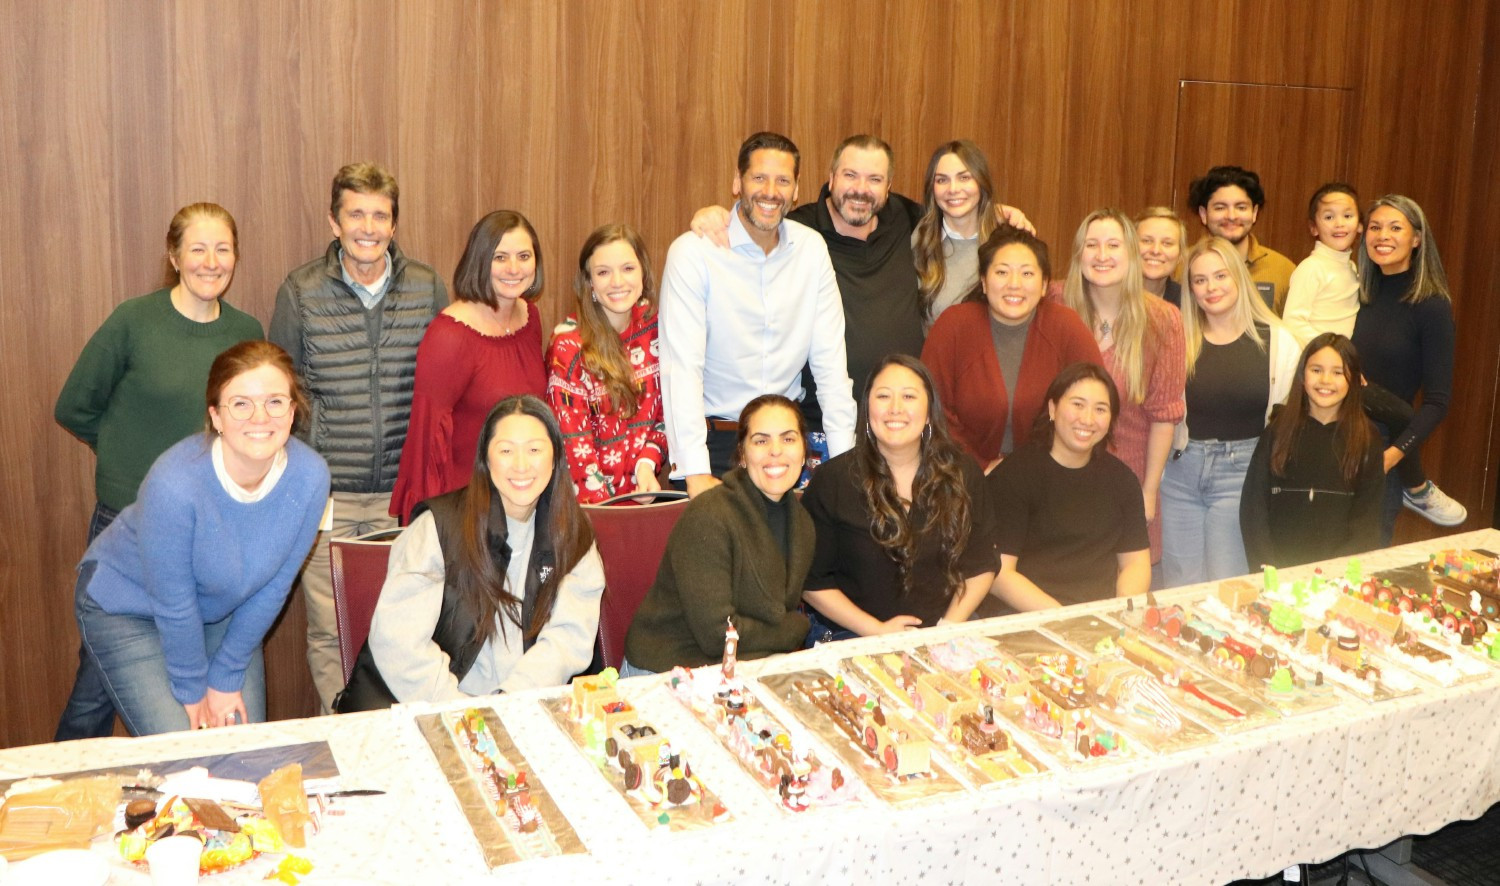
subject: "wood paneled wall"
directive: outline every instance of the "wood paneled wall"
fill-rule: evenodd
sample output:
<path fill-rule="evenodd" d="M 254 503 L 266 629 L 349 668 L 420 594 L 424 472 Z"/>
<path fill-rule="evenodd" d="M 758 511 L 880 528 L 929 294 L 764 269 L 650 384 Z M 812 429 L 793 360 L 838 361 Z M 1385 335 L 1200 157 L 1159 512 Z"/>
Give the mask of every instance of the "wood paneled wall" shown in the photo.
<path fill-rule="evenodd" d="M 1492 146 L 1499 139 L 1500 73 L 1485 51 L 1500 44 L 1500 22 L 1490 2 L 1403 4 L 1266 0 L 1204 4 L 1177 0 L 874 2 L 867 0 L 623 0 L 611 3 L 543 0 L 379 0 L 176 2 L 0 0 L 0 440 L 0 746 L 47 740 L 71 681 L 76 640 L 69 591 L 92 499 L 92 456 L 51 421 L 52 402 L 81 346 L 117 303 L 164 281 L 163 231 L 175 207 L 198 199 L 222 202 L 239 220 L 242 256 L 229 300 L 268 322 L 275 288 L 286 271 L 324 249 L 329 177 L 345 161 L 370 158 L 391 167 L 403 186 L 398 238 L 407 252 L 450 274 L 472 223 L 490 208 L 518 207 L 537 224 L 551 271 L 542 314 L 551 323 L 569 310 L 569 273 L 578 243 L 595 224 L 626 219 L 642 228 L 658 262 L 697 206 L 728 200 L 735 148 L 746 133 L 766 127 L 790 134 L 804 150 L 803 200 L 816 199 L 833 145 L 856 130 L 883 134 L 897 150 L 896 187 L 915 197 L 931 146 L 964 135 L 985 147 L 1004 199 L 1027 210 L 1063 265 L 1074 225 L 1091 208 L 1183 202 L 1174 155 L 1206 121 L 1180 118 L 1185 82 L 1346 90 L 1339 168 L 1368 197 L 1399 190 L 1424 204 L 1454 280 L 1461 331 L 1456 409 L 1425 453 L 1435 475 L 1479 517 L 1493 508 L 1497 359 L 1494 337 L 1500 306 L 1482 293 L 1500 273 L 1500 253 L 1481 239 L 1500 190 Z M 295 605 L 268 646 L 273 716 L 302 715 L 310 706 Z M 1300 221 L 1306 185 L 1270 181 L 1263 239 L 1298 260 L 1310 246 Z M 1301 136 L 1295 123 L 1268 122 L 1204 134 L 1205 141 L 1271 150 Z"/>

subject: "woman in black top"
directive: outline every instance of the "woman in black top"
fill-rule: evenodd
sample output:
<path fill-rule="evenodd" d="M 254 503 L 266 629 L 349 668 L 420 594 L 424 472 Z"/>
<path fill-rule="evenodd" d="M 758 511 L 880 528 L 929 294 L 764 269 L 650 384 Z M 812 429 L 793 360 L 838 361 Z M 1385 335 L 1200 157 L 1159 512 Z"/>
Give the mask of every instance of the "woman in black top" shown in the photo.
<path fill-rule="evenodd" d="M 1003 460 L 985 481 L 995 507 L 996 542 L 1001 565 L 992 590 L 1001 600 L 1022 611 L 1146 593 L 1150 583 L 1149 539 L 1141 490 L 1131 469 L 1108 451 L 1120 397 L 1109 374 L 1095 363 L 1074 363 L 1060 373 L 1047 391 L 1047 413 L 1040 416 L 1027 444 Z"/>
<path fill-rule="evenodd" d="M 1466 509 L 1428 481 L 1420 462 L 1420 446 L 1445 418 L 1452 391 L 1455 344 L 1455 332 L 1450 293 L 1438 249 L 1421 206 L 1402 195 L 1387 195 L 1376 200 L 1367 214 L 1365 249 L 1359 254 L 1360 306 L 1351 340 L 1363 359 L 1367 379 L 1412 404 L 1420 391 L 1422 401 L 1409 424 L 1391 439 L 1383 454 L 1384 470 L 1398 474 L 1400 483 L 1389 481 L 1381 524 L 1382 542 L 1388 545 L 1401 504 L 1439 525 L 1456 527 L 1467 519 Z"/>
<path fill-rule="evenodd" d="M 815 555 L 804 586 L 812 622 L 808 643 L 967 620 L 991 586 L 995 565 L 980 466 L 951 441 L 929 372 L 918 359 L 894 353 L 880 361 L 868 377 L 861 403 L 865 425 L 852 450 L 825 462 L 814 475 L 802 501 L 818 530 Z"/>
<path fill-rule="evenodd" d="M 1384 477 L 1381 465 L 1382 440 L 1363 412 L 1360 378 L 1360 360 L 1350 340 L 1333 332 L 1316 336 L 1303 351 L 1298 368 L 1299 383 L 1294 384 L 1286 402 L 1260 438 L 1248 468 L 1240 504 L 1240 524 L 1249 564 L 1285 567 L 1362 552 L 1380 546 L 1378 522 Z"/>

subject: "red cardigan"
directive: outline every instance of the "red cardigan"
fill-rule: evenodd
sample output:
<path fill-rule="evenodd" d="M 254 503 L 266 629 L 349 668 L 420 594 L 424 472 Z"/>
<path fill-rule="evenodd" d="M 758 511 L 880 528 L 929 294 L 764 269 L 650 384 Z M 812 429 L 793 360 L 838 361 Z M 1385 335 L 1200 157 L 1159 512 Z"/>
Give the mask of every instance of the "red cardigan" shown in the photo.
<path fill-rule="evenodd" d="M 1103 362 L 1093 337 L 1074 311 L 1049 297 L 1043 297 L 1033 315 L 1022 355 L 1019 378 L 1009 385 L 1004 383 L 992 341 L 988 308 L 983 302 L 961 303 L 943 311 L 928 334 L 922 356 L 933 377 L 953 437 L 984 466 L 999 457 L 1009 411 L 1014 421 L 1013 446 L 1018 449 L 1027 439 L 1037 414 L 1045 408 L 1045 392 L 1060 370 L 1077 361 Z"/>

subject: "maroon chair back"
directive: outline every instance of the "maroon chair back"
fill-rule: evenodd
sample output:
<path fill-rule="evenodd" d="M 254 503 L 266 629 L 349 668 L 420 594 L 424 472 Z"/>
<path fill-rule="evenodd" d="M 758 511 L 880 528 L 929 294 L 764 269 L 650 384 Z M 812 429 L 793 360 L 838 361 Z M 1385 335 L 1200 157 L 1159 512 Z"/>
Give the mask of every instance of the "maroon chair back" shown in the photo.
<path fill-rule="evenodd" d="M 618 668 L 623 657 L 625 637 L 636 610 L 653 583 L 671 531 L 687 504 L 685 493 L 657 493 L 658 498 L 669 497 L 673 499 L 638 506 L 630 496 L 620 496 L 603 503 L 584 507 L 593 527 L 605 574 L 606 583 L 601 602 L 599 629 L 600 652 L 605 666 Z"/>
<path fill-rule="evenodd" d="M 355 538 L 334 539 L 329 543 L 334 603 L 339 634 L 339 649 L 344 681 L 348 682 L 357 656 L 368 635 L 375 607 L 386 578 L 388 559 L 393 541 L 401 529 L 379 531 Z"/>

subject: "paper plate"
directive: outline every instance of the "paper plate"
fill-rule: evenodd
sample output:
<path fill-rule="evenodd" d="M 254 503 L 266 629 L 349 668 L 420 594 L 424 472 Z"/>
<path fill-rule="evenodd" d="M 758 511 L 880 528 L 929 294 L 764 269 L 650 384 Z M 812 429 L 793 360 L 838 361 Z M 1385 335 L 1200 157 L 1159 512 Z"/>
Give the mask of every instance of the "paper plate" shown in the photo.
<path fill-rule="evenodd" d="M 49 852 L 11 865 L 4 886 L 59 886 L 64 883 L 73 886 L 104 886 L 110 875 L 109 865 L 105 858 L 89 850 L 69 849 Z"/>

